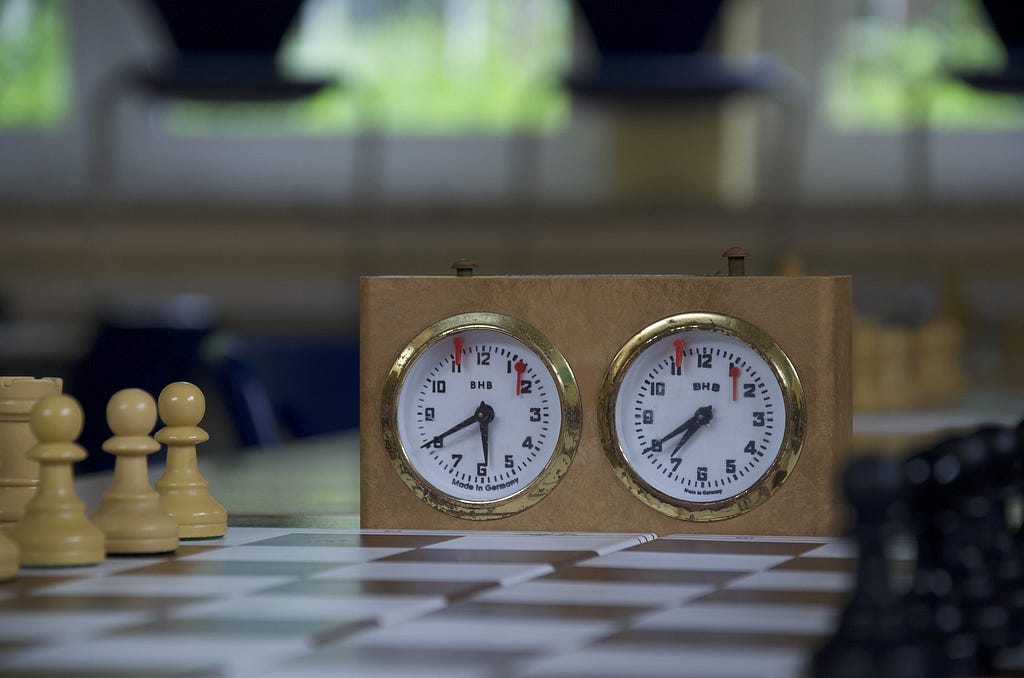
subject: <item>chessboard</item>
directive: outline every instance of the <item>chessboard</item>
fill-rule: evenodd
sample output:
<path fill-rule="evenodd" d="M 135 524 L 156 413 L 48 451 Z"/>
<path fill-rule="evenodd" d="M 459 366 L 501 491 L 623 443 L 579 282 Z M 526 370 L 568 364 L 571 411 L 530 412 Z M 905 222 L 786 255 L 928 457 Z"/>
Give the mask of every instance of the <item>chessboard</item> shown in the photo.
<path fill-rule="evenodd" d="M 195 443 L 204 441 L 201 391 L 181 382 L 166 388 L 159 401 L 133 388 L 115 394 L 107 413 L 113 435 L 103 447 L 117 457 L 113 480 L 92 516 L 106 531 L 89 522 L 75 494 L 70 463 L 86 453 L 72 441 L 81 422 L 76 402 L 65 396 L 44 397 L 32 410 L 31 427 L 39 441 L 28 453 L 42 464 L 38 489 L 7 538 L 0 589 L 0 676 L 419 676 L 521 678 L 701 677 L 932 678 L 987 675 L 1024 676 L 1024 499 L 1024 427 L 985 426 L 898 459 L 869 454 L 850 460 L 841 477 L 853 538 L 540 532 L 315 529 L 306 515 L 287 525 L 229 522 L 195 467 Z M 166 442 L 167 466 L 153 491 L 143 459 Z M 156 547 L 147 538 L 174 519 Z M 158 409 L 166 426 L 149 438 Z"/>
<path fill-rule="evenodd" d="M 816 538 L 673 536 L 657 538 L 650 534 L 378 531 L 231 527 L 223 539 L 183 542 L 173 557 L 110 557 L 99 565 L 75 568 L 24 568 L 17 579 L 0 584 L 0 674 L 7 676 L 321 676 L 568 677 L 803 676 L 813 651 L 833 632 L 840 608 L 854 581 L 856 546 L 841 539 Z"/>

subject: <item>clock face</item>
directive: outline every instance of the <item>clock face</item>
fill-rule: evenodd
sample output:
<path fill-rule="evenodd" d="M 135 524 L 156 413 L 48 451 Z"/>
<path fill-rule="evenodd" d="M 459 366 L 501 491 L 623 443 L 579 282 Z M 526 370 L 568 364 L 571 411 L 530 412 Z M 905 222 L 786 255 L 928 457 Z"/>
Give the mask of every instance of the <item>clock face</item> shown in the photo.
<path fill-rule="evenodd" d="M 616 356 L 602 389 L 602 433 L 606 454 L 629 489 L 640 499 L 660 512 L 690 520 L 714 520 L 738 515 L 762 503 L 778 488 L 795 464 L 803 438 L 804 412 L 802 393 L 794 368 L 779 347 L 757 328 L 735 318 L 713 314 L 685 314 L 654 323 L 633 338 Z"/>
<path fill-rule="evenodd" d="M 495 518 L 516 513 L 535 503 L 552 490 L 567 469 L 579 439 L 580 419 L 578 390 L 568 365 L 554 347 L 536 330 L 506 315 L 477 313 L 454 316 L 427 328 L 400 355 L 385 386 L 384 421 L 385 440 L 392 460 L 406 484 L 424 500 L 440 510 L 468 518 Z"/>

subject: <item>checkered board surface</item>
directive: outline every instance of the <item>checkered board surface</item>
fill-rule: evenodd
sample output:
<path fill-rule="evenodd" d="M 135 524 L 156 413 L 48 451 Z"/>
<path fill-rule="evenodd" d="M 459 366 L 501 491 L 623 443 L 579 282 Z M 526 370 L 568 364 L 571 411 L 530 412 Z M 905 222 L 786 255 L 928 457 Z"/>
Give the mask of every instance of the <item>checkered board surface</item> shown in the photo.
<path fill-rule="evenodd" d="M 659 538 L 640 534 L 443 533 L 232 528 L 223 540 L 184 543 L 174 557 L 113 558 L 90 568 L 23 570 L 17 580 L 0 585 L 0 676 L 336 676 L 598 678 L 605 676 L 743 676 L 799 676 L 813 648 L 831 632 L 846 591 L 852 586 L 853 554 L 849 544 L 835 540 L 679 536 Z"/>

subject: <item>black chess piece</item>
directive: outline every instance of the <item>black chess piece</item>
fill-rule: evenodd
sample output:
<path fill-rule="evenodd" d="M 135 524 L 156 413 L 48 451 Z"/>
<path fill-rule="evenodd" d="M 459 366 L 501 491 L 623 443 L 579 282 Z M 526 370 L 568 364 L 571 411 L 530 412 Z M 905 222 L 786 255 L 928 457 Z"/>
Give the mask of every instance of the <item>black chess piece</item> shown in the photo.
<path fill-rule="evenodd" d="M 1015 430 L 1002 426 L 991 425 L 980 427 L 963 442 L 962 457 L 972 459 L 974 464 L 964 463 L 965 479 L 973 483 L 968 509 L 979 515 L 978 533 L 984 553 L 984 565 L 995 589 L 995 598 L 1008 612 L 1008 626 L 1001 632 L 1003 647 L 1014 647 L 1024 641 L 1024 555 L 1017 547 L 1016 537 L 1009 521 L 1010 507 L 1020 500 L 1020 490 L 1015 477 L 1018 456 L 1017 439 Z"/>
<path fill-rule="evenodd" d="M 912 584 L 904 599 L 908 625 L 913 635 L 937 647 L 949 672 L 958 675 L 978 673 L 983 665 L 982 651 L 977 635 L 967 623 L 960 591 L 946 556 L 949 535 L 955 531 L 960 522 L 950 499 L 950 485 L 961 475 L 960 461 L 948 441 L 910 456 L 902 463 L 907 490 L 908 519 L 917 545 L 916 565 Z"/>
<path fill-rule="evenodd" d="M 1014 486 L 1019 489 L 1016 499 L 1019 502 L 1024 495 L 1024 419 L 1016 426 L 1015 437 L 1015 455 L 1016 459 L 1013 468 L 1013 472 Z M 1024 520 L 1022 520 L 1016 525 L 1015 538 L 1019 554 L 1024 558 Z"/>
<path fill-rule="evenodd" d="M 982 650 L 983 670 L 991 671 L 996 654 L 1019 643 L 1021 622 L 1016 617 L 1011 597 L 1019 568 L 1013 548 L 1009 543 L 1001 544 L 1005 527 L 1005 509 L 997 500 L 993 475 L 999 472 L 1004 455 L 997 451 L 1003 448 L 996 431 L 987 428 L 951 442 L 953 452 L 960 462 L 960 474 L 950 485 L 952 503 L 956 509 L 956 524 L 952 526 L 946 544 L 946 555 L 954 580 L 961 592 L 967 622 L 977 636 Z"/>
<path fill-rule="evenodd" d="M 842 613 L 837 631 L 815 654 L 813 668 L 815 677 L 824 678 L 940 678 L 946 675 L 946 665 L 934 644 L 912 632 L 901 598 L 892 589 L 890 566 L 887 557 L 888 547 L 899 525 L 893 517 L 894 506 L 905 497 L 904 477 L 899 463 L 877 457 L 863 457 L 850 463 L 844 472 L 843 483 L 844 494 L 855 512 L 853 531 L 859 549 L 855 588 Z"/>

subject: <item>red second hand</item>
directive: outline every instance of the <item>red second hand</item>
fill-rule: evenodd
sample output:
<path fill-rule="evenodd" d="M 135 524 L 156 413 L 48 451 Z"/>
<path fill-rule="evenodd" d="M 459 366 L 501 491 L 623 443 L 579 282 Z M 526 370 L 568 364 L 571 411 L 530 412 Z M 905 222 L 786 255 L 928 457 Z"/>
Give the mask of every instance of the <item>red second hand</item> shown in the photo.
<path fill-rule="evenodd" d="M 729 374 L 732 379 L 732 399 L 734 403 L 737 399 L 738 395 L 737 389 L 737 385 L 738 379 L 741 373 L 739 368 L 734 365 L 730 365 Z"/>
<path fill-rule="evenodd" d="M 517 396 L 521 395 L 521 388 L 522 376 L 526 368 L 525 362 L 519 361 L 515 363 L 514 367 L 516 374 L 516 394 Z"/>
<path fill-rule="evenodd" d="M 457 367 L 461 365 L 461 358 L 463 343 L 463 338 L 459 337 L 455 337 L 453 340 L 454 344 L 454 363 Z"/>
<path fill-rule="evenodd" d="M 681 339 L 677 339 L 674 341 L 675 353 L 675 366 L 681 374 L 682 359 L 683 355 L 684 341 Z"/>

